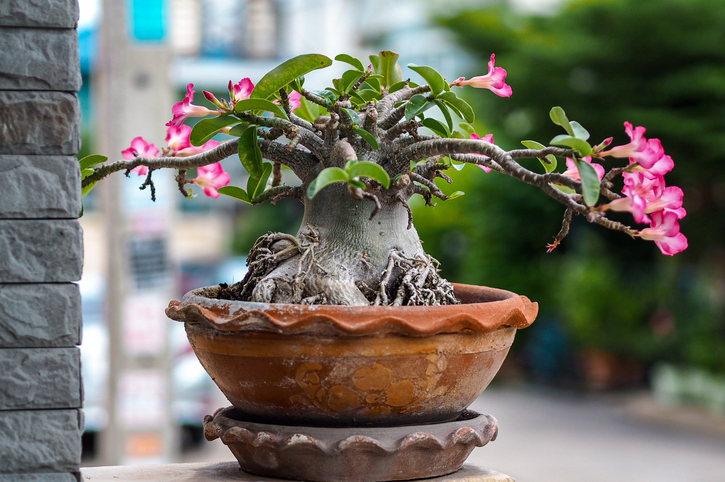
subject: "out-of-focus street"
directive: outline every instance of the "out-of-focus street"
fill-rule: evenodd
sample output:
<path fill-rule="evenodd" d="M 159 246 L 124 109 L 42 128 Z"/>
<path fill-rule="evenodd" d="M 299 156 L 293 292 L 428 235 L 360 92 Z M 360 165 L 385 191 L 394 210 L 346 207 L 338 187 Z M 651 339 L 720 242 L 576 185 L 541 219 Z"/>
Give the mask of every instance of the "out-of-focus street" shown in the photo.
<path fill-rule="evenodd" d="M 501 386 L 488 389 L 472 406 L 473 410 L 494 415 L 499 421 L 500 431 L 497 440 L 484 447 L 475 449 L 468 462 L 510 475 L 520 482 L 722 482 L 725 478 L 725 420 L 686 410 L 665 409 L 656 405 L 646 393 L 606 394 L 585 394 L 522 386 Z M 185 455 L 183 462 L 208 462 L 233 460 L 233 456 L 224 445 L 217 440 Z"/>

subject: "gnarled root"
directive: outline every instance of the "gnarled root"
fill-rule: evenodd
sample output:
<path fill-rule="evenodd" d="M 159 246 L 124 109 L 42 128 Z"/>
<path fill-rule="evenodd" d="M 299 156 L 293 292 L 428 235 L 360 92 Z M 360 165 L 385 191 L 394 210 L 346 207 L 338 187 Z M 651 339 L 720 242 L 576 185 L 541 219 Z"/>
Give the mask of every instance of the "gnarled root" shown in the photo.
<path fill-rule="evenodd" d="M 390 305 L 397 306 L 454 304 L 458 302 L 449 283 L 437 274 L 437 261 L 427 255 L 410 257 L 395 249 L 390 251 L 386 268 L 379 273 L 368 263 L 369 268 L 359 272 L 353 269 L 346 270 L 342 273 L 329 273 L 342 262 L 337 258 L 331 265 L 328 259 L 320 259 L 325 253 L 321 251 L 318 233 L 308 225 L 298 237 L 280 233 L 268 233 L 259 238 L 250 253 L 248 260 L 249 271 L 242 281 L 232 286 L 220 285 L 219 298 L 270 303 L 360 305 Z M 346 264 L 348 268 L 356 264 L 352 261 Z"/>
<path fill-rule="evenodd" d="M 394 249 L 389 253 L 388 264 L 381 274 L 380 285 L 373 303 L 375 305 L 411 306 L 418 305 L 446 305 L 459 303 L 454 293 L 452 285 L 438 274 L 438 261 L 428 255 L 416 257 L 409 257 Z"/>

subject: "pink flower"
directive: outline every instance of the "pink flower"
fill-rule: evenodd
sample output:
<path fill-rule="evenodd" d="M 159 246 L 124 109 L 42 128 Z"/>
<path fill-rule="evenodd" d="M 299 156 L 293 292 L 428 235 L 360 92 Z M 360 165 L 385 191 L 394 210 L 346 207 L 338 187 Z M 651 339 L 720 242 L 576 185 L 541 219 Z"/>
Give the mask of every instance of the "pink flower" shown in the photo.
<path fill-rule="evenodd" d="M 671 156 L 667 155 L 664 155 L 657 161 L 648 169 L 643 168 L 641 165 L 634 167 L 633 172 L 641 172 L 645 176 L 649 178 L 655 178 L 664 176 L 668 172 L 674 168 L 674 162 Z"/>
<path fill-rule="evenodd" d="M 633 216 L 636 222 L 641 223 L 649 223 L 650 221 L 649 217 L 645 214 L 646 208 L 646 202 L 641 196 L 636 195 L 634 196 L 629 196 L 614 200 L 607 204 L 599 207 L 600 211 L 609 210 L 620 212 L 630 212 Z"/>
<path fill-rule="evenodd" d="M 466 80 L 462 77 L 453 82 L 451 85 L 457 86 L 470 85 L 477 88 L 487 88 L 497 95 L 504 97 L 510 97 L 512 94 L 512 88 L 504 82 L 507 75 L 506 70 L 500 67 L 495 67 L 495 54 L 492 54 L 488 64 L 489 70 L 487 74 L 483 76 L 479 76 Z"/>
<path fill-rule="evenodd" d="M 664 255 L 673 255 L 684 250 L 688 247 L 688 242 L 686 237 L 681 233 L 677 215 L 675 212 L 665 210 L 652 213 L 652 222 L 651 226 L 640 231 L 639 236 L 647 240 L 653 240 Z"/>
<path fill-rule="evenodd" d="M 289 104 L 291 112 L 294 112 L 296 108 L 301 107 L 301 94 L 293 90 L 288 96 Z M 279 100 L 273 100 L 274 103 L 279 105 L 281 104 Z"/>
<path fill-rule="evenodd" d="M 197 169 L 198 173 L 196 178 L 190 181 L 202 187 L 206 195 L 214 198 L 218 198 L 220 194 L 216 190 L 229 184 L 230 180 L 230 176 L 223 169 L 220 163 L 218 163 L 206 166 L 202 166 Z"/>
<path fill-rule="evenodd" d="M 655 193 L 651 198 L 647 199 L 646 212 L 651 213 L 662 210 L 671 211 L 675 213 L 678 219 L 682 219 L 686 214 L 686 210 L 682 207 L 684 194 L 681 188 L 674 186 L 669 186 L 660 191 Z"/>
<path fill-rule="evenodd" d="M 228 87 L 231 99 L 233 104 L 245 99 L 249 98 L 254 88 L 254 84 L 251 82 L 250 78 L 243 78 L 238 84 L 233 84 L 230 79 Z"/>
<path fill-rule="evenodd" d="M 664 155 L 664 150 L 659 139 L 646 139 L 644 135 L 646 128 L 640 126 L 635 128 L 628 122 L 624 122 L 625 130 L 630 138 L 630 143 L 623 145 L 614 147 L 609 150 L 599 154 L 600 157 L 609 156 L 620 158 L 629 158 L 632 163 L 637 162 L 643 169 L 651 169 Z"/>
<path fill-rule="evenodd" d="M 301 97 L 302 97 L 300 93 L 296 91 L 294 91 L 289 94 L 289 102 L 291 111 L 294 112 L 297 107 L 298 109 L 301 105 Z"/>
<path fill-rule="evenodd" d="M 176 155 L 182 157 L 186 157 L 202 153 L 218 146 L 221 143 L 218 141 L 210 140 L 201 146 L 194 146 L 190 145 L 182 150 L 176 152 Z"/>
<path fill-rule="evenodd" d="M 159 153 L 159 149 L 152 143 L 149 143 L 139 136 L 135 138 L 131 141 L 130 147 L 121 152 L 124 159 L 128 160 L 132 160 L 138 157 L 150 158 L 155 156 Z M 130 171 L 136 173 L 140 176 L 145 176 L 148 172 L 148 166 L 138 166 Z"/>
<path fill-rule="evenodd" d="M 471 133 L 470 138 L 472 139 L 481 140 L 494 144 L 493 134 L 488 134 L 486 135 L 482 138 L 478 135 L 475 133 Z M 477 166 L 484 170 L 487 173 L 491 172 L 491 168 L 483 165 L 477 164 Z M 487 159 L 490 159 L 486 156 L 481 156 Z M 477 155 L 479 154 L 474 154 Z"/>
<path fill-rule="evenodd" d="M 187 117 L 204 117 L 208 115 L 214 115 L 219 114 L 219 111 L 214 111 L 202 106 L 191 104 L 195 91 L 191 89 L 195 86 L 192 82 L 187 85 L 187 93 L 183 101 L 181 101 L 175 104 L 172 109 L 173 119 L 166 124 L 166 126 L 179 126 L 184 122 Z"/>
<path fill-rule="evenodd" d="M 179 126 L 169 126 L 167 130 L 166 143 L 167 141 L 168 148 L 175 152 L 178 152 L 191 146 L 189 138 L 192 128 L 187 125 L 183 125 Z"/>
<path fill-rule="evenodd" d="M 203 94 L 206 99 L 210 102 L 216 106 L 221 109 L 228 109 L 228 106 L 226 106 L 218 99 L 214 96 L 214 94 L 208 91 L 202 91 Z"/>
<path fill-rule="evenodd" d="M 562 174 L 568 177 L 577 181 L 581 181 L 580 175 L 578 169 L 574 160 L 568 157 L 566 161 L 567 170 Z M 602 165 L 595 163 L 591 163 L 591 157 L 585 157 L 580 160 L 589 163 L 593 166 L 597 174 L 600 181 L 604 178 L 605 171 Z"/>

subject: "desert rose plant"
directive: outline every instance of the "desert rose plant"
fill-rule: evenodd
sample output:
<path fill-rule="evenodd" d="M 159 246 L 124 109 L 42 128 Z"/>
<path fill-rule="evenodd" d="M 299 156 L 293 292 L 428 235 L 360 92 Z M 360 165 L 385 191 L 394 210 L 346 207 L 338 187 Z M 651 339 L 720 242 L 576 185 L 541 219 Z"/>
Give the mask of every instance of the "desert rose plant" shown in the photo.
<path fill-rule="evenodd" d="M 248 258 L 249 272 L 242 282 L 221 288 L 220 297 L 260 302 L 356 305 L 428 305 L 457 303 L 451 284 L 438 275 L 437 262 L 423 251 L 407 201 L 417 194 L 433 205 L 433 199 L 450 200 L 464 193 L 444 194 L 434 179 L 451 180 L 446 171 L 470 164 L 477 166 L 469 175 L 506 175 L 537 188 L 564 205 L 563 225 L 547 248 L 552 251 L 566 237 L 573 216 L 582 215 L 590 222 L 656 243 L 664 255 L 672 255 L 687 248 L 687 240 L 678 228 L 684 213 L 681 188 L 666 185 L 664 175 L 675 166 L 658 139 L 645 137 L 645 128 L 624 122 L 630 143 L 611 147 L 612 137 L 593 145 L 587 130 L 558 107 L 551 108 L 550 119 L 564 131 L 546 144 L 530 140 L 522 141 L 524 148 L 508 150 L 496 145 L 492 135 L 474 133 L 475 111 L 456 91 L 467 86 L 486 89 L 504 98 L 513 95 L 503 68 L 497 67 L 492 53 L 487 75 L 448 81 L 431 66 L 408 65 L 424 82 L 403 78 L 396 53 L 384 51 L 370 57 L 370 65 L 343 53 L 334 59 L 351 67 L 324 90 L 307 90 L 303 75 L 333 64 L 331 59 L 315 53 L 291 58 L 264 76 L 255 86 L 249 78 L 228 85 L 228 100 L 203 92 L 211 107 L 195 105 L 193 84 L 188 85 L 185 98 L 174 106 L 166 137 L 167 147 L 160 149 L 137 136 L 122 153 L 124 160 L 108 163 L 105 156 L 90 156 L 80 160 L 84 195 L 101 179 L 116 171 L 138 174 L 155 197 L 152 175 L 161 168 L 175 169 L 179 191 L 188 198 L 197 184 L 207 196 L 228 195 L 250 204 L 296 197 L 304 206 L 304 218 L 298 234 L 269 233 L 259 237 Z M 219 161 L 237 155 L 249 176 L 245 187 L 234 186 Z M 629 211 L 639 228 L 608 218 L 610 212 Z M 282 168 L 290 169 L 300 181 L 296 185 L 282 184 Z M 539 158 L 542 167 L 534 171 L 517 162 L 524 158 Z M 211 139 L 220 132 L 234 137 L 221 143 Z M 184 124 L 188 117 L 204 117 L 192 128 Z M 196 178 L 186 177 L 190 169 L 196 169 Z"/>

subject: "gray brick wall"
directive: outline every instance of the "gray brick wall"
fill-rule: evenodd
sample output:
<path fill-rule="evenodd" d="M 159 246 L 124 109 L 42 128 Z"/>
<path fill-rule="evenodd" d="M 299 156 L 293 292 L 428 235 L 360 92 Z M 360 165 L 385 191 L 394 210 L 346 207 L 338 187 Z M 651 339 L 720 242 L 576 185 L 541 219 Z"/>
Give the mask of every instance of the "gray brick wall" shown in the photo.
<path fill-rule="evenodd" d="M 83 258 L 82 232 L 77 219 L 81 207 L 79 175 L 75 156 L 80 146 L 80 111 L 76 93 L 81 87 L 76 26 L 78 15 L 77 0 L 2 0 L 0 4 L 0 481 L 74 481 L 79 479 L 82 425 L 82 385 L 80 375 L 81 304 L 78 287 L 71 282 L 80 280 Z"/>

